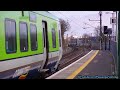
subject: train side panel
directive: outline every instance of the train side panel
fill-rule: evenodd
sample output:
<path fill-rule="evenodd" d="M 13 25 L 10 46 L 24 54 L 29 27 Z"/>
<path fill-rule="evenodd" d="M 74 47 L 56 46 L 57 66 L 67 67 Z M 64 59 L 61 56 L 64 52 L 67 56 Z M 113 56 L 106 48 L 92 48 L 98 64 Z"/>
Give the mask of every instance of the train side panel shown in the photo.
<path fill-rule="evenodd" d="M 30 12 L 28 11 L 23 11 L 25 12 L 19 11 L 0 11 L 0 27 L 1 31 L 0 36 L 0 52 L 3 52 L 1 53 L 0 54 L 0 74 L 1 72 L 0 78 L 14 78 L 26 73 L 28 74 L 31 72 L 33 75 L 36 71 L 37 73 L 39 69 L 43 69 L 43 67 L 46 61 L 45 56 L 46 56 L 44 52 L 43 32 L 42 27 L 42 22 L 44 19 L 47 23 L 48 31 L 49 49 L 49 59 L 47 63 L 47 68 L 55 67 L 56 64 L 60 58 L 59 53 L 59 39 L 58 28 L 57 23 L 58 21 L 36 13 L 35 15 L 36 19 L 36 22 L 31 22 L 30 19 Z M 31 28 L 35 30 L 36 29 L 36 45 L 32 44 L 31 37 Z M 5 39 L 9 37 L 10 36 L 5 36 L 8 35 L 15 35 L 13 40 L 14 40 L 14 43 L 15 47 L 11 46 L 8 45 L 10 45 L 8 41 L 10 41 L 10 39 Z M 24 43 L 22 41 L 21 37 L 23 39 L 24 35 L 21 35 L 21 31 L 25 33 L 26 30 L 27 40 L 28 41 Z M 9 29 L 10 28 L 13 28 L 15 25 L 15 30 L 11 29 L 14 31 L 16 32 L 14 33 L 10 32 L 8 31 Z M 14 52 L 10 52 L 10 50 L 9 50 L 11 47 L 14 48 Z M 36 47 L 34 51 L 33 49 L 32 51 L 32 45 L 33 45 Z M 22 45 L 24 46 L 24 48 L 20 47 L 22 46 L 21 42 L 26 45 Z M 51 31 L 54 31 L 55 35 L 53 38 L 53 32 Z M 5 30 L 8 30 L 7 34 L 6 34 Z M 23 29 L 25 29 L 20 31 L 20 26 L 22 30 Z M 9 25 L 13 25 L 13 27 L 12 27 Z M 6 26 L 9 27 L 6 29 L 6 27 Z M 31 74 L 30 76 L 32 77 Z M 20 34 L 21 36 L 20 38 Z M 53 41 L 54 39 L 54 43 Z M 12 22 L 13 21 L 15 22 Z M 56 45 L 53 45 L 54 44 Z M 33 48 L 34 49 L 34 46 Z M 11 53 L 8 53 L 9 52 Z"/>

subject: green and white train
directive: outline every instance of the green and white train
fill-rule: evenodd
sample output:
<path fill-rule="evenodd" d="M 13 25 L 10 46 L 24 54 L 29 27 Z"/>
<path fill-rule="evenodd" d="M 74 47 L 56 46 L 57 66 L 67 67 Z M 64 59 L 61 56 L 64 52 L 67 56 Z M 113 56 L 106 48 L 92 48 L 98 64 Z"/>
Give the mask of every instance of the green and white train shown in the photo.
<path fill-rule="evenodd" d="M 4 79 L 11 78 L 9 79 L 16 78 L 27 78 L 25 79 L 34 78 L 39 74 L 47 70 L 51 71 L 55 71 L 57 68 L 59 64 L 59 62 L 62 56 L 62 50 L 61 31 L 60 26 L 59 19 L 48 12 L 46 11 L 0 11 L 0 79 Z"/>

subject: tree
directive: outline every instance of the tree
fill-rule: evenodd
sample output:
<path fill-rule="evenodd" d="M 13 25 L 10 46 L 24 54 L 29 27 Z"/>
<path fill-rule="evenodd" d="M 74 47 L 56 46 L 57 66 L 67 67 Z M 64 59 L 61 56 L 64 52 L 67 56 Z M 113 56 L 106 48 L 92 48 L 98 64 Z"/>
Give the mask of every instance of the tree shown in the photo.
<path fill-rule="evenodd" d="M 62 19 L 60 19 L 61 31 L 62 40 L 62 44 L 63 48 L 65 48 L 65 44 L 64 33 L 70 29 L 70 24 L 64 20 Z"/>
<path fill-rule="evenodd" d="M 100 41 L 100 26 L 97 26 L 97 29 L 96 27 L 94 33 L 97 38 L 99 38 Z M 104 41 L 105 36 L 103 32 L 101 33 L 102 41 L 103 43 Z"/>
<path fill-rule="evenodd" d="M 100 26 L 97 26 L 94 31 L 95 36 L 98 37 L 99 37 L 100 33 Z"/>

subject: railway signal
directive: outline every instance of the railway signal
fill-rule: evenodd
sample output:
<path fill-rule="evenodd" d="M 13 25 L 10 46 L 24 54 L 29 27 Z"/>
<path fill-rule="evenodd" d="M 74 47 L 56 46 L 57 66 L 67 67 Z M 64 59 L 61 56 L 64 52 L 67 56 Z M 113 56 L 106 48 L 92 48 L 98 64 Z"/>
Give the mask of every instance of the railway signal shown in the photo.
<path fill-rule="evenodd" d="M 108 29 L 108 26 L 104 26 L 104 34 L 107 34 L 108 32 L 107 27 Z"/>

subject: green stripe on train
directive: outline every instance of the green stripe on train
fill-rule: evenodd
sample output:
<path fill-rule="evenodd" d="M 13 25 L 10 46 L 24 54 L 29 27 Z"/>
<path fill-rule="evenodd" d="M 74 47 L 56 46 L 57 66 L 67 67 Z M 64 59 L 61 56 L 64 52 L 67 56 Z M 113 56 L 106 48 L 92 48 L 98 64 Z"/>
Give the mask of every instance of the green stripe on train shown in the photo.
<path fill-rule="evenodd" d="M 27 56 L 37 54 L 43 53 L 43 39 L 42 32 L 43 34 L 42 25 L 42 20 L 48 21 L 47 22 L 48 32 L 49 48 L 49 52 L 53 52 L 59 50 L 58 31 L 58 26 L 57 28 L 58 23 L 57 25 L 58 20 L 50 16 L 49 16 L 48 12 L 46 16 L 45 15 L 46 11 L 43 15 L 39 14 L 35 14 L 37 15 L 37 21 L 36 23 L 32 22 L 29 21 L 29 11 L 24 11 L 24 17 L 22 17 L 21 11 L 0 11 L 0 60 L 3 60 L 15 58 Z M 5 27 L 4 22 L 5 24 L 5 18 L 7 18 L 14 19 L 16 22 L 16 28 L 17 34 L 16 32 L 17 42 L 17 51 L 16 53 L 8 54 L 6 53 L 5 38 Z M 28 51 L 26 52 L 21 52 L 20 49 L 20 43 L 19 28 L 19 22 L 22 21 L 23 21 L 27 23 L 28 27 Z M 32 23 L 36 24 L 37 28 L 37 37 L 38 49 L 35 51 L 31 51 L 30 36 L 30 23 Z M 52 41 L 52 31 L 51 33 L 52 28 L 55 28 L 56 32 L 56 48 L 53 48 Z M 43 12 L 44 11 L 40 12 L 43 13 Z"/>

